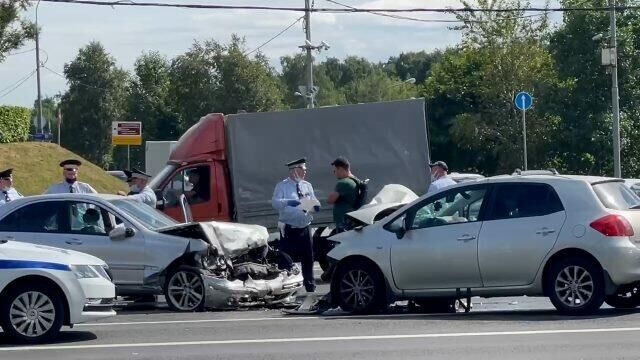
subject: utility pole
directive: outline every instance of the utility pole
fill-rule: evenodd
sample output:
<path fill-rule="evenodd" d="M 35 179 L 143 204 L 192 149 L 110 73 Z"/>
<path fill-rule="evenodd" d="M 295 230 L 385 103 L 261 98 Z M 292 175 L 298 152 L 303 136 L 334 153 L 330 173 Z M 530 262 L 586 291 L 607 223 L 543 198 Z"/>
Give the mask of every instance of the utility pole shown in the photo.
<path fill-rule="evenodd" d="M 38 15 L 38 9 L 40 1 L 39 0 L 36 6 L 35 16 L 36 18 L 36 39 L 35 37 L 36 47 L 37 78 L 38 114 L 38 124 L 37 131 L 44 133 L 43 129 L 42 114 L 42 108 L 41 89 L 40 60 L 39 56 L 40 52 L 39 45 L 39 38 Z"/>
<path fill-rule="evenodd" d="M 305 0 L 305 21 L 306 45 L 307 78 L 307 87 L 306 98 L 308 102 L 307 108 L 314 108 L 313 80 L 313 60 L 312 56 L 311 35 L 311 16 L 310 0 Z"/>
<path fill-rule="evenodd" d="M 621 160 L 620 137 L 619 103 L 617 68 L 617 40 L 616 17 L 616 5 L 615 0 L 608 0 L 611 7 L 610 14 L 610 46 L 613 50 L 611 65 L 612 87 L 611 91 L 612 95 L 613 129 L 614 163 L 614 177 L 621 178 Z"/>

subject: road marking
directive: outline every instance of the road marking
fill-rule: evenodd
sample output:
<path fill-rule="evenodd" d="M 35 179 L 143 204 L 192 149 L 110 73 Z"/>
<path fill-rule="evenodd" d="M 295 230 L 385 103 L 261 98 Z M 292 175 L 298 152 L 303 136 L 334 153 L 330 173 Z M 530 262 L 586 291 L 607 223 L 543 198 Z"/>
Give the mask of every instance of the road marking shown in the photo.
<path fill-rule="evenodd" d="M 489 336 L 511 336 L 534 335 L 559 334 L 598 333 L 627 332 L 633 332 L 640 331 L 639 327 L 633 328 L 570 329 L 556 330 L 486 332 L 464 333 L 417 334 L 397 335 L 350 336 L 336 337 L 283 338 L 224 340 L 198 341 L 176 342 L 148 343 L 97 344 L 93 345 L 63 345 L 41 346 L 32 346 L 5 348 L 0 348 L 0 351 L 23 351 L 46 350 L 75 350 L 98 349 L 123 348 L 164 347 L 210 345 L 260 344 L 273 343 L 290 343 L 313 342 L 369 340 L 423 339 L 432 338 L 447 338 L 466 337 Z"/>
<path fill-rule="evenodd" d="M 278 317 L 252 318 L 209 319 L 179 320 L 151 321 L 125 322 L 86 323 L 78 324 L 73 327 L 117 326 L 140 325 L 182 324 L 197 323 L 235 322 L 249 322 L 272 321 L 290 321 L 303 320 L 326 319 L 347 319 L 370 318 L 383 318 L 422 317 L 431 317 L 439 315 L 445 315 L 450 316 L 455 314 L 384 314 L 380 315 L 366 315 L 368 316 L 354 315 L 302 316 Z"/>

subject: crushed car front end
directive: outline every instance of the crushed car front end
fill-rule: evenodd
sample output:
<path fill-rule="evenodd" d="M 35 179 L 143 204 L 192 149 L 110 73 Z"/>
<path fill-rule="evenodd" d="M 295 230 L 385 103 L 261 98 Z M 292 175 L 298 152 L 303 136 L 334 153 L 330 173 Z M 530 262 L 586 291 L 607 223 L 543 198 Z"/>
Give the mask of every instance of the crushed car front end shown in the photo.
<path fill-rule="evenodd" d="M 205 241 L 209 245 L 206 249 L 186 253 L 180 262 L 181 267 L 186 265 L 200 274 L 203 280 L 205 299 L 203 308 L 218 309 L 234 309 L 239 307 L 261 305 L 265 306 L 282 305 L 293 301 L 295 293 L 303 286 L 303 276 L 298 266 L 294 264 L 290 269 L 280 269 L 278 265 L 279 253 L 268 245 L 268 232 L 263 226 L 216 222 L 195 223 L 184 224 L 161 230 L 163 234 Z"/>

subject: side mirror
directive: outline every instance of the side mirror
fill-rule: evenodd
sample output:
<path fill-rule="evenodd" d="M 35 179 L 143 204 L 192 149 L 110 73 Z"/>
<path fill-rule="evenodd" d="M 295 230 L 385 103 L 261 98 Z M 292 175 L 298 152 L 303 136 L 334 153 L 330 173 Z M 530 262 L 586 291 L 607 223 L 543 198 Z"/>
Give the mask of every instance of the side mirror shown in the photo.
<path fill-rule="evenodd" d="M 109 234 L 110 239 L 113 240 L 123 240 L 127 238 L 132 237 L 135 235 L 135 230 L 131 228 L 126 228 L 123 226 L 118 226 L 113 229 Z"/>
<path fill-rule="evenodd" d="M 406 228 L 406 223 L 405 225 L 406 218 L 402 218 L 401 221 L 397 221 L 401 219 L 399 219 L 389 225 L 388 228 L 389 231 L 395 233 L 398 239 L 402 239 L 405 235 L 407 231 Z"/>
<path fill-rule="evenodd" d="M 155 193 L 157 201 L 156 202 L 156 208 L 161 211 L 164 210 L 165 206 L 165 201 L 163 191 L 159 190 L 156 190 Z"/>

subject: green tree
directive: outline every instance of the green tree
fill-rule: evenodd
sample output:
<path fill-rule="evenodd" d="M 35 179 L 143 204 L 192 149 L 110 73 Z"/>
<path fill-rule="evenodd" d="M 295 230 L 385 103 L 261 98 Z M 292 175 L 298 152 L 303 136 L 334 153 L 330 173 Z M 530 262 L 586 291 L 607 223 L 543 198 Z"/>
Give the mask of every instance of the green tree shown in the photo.
<path fill-rule="evenodd" d="M 570 82 L 560 81 L 551 55 L 546 48 L 545 40 L 548 35 L 548 24 L 545 16 L 537 19 L 524 17 L 524 13 L 496 13 L 489 11 L 456 14 L 464 25 L 457 28 L 463 32 L 463 42 L 459 48 L 445 53 L 442 62 L 433 67 L 431 76 L 427 81 L 424 92 L 429 101 L 430 129 L 433 157 L 451 161 L 453 169 L 466 170 L 480 170 L 485 173 L 510 172 L 523 165 L 523 149 L 521 115 L 512 102 L 517 91 L 529 91 L 536 100 L 536 108 L 528 112 L 527 122 L 529 161 L 532 167 L 545 167 L 558 159 L 555 143 L 560 120 L 553 111 L 558 97 L 571 86 Z M 529 4 L 518 0 L 504 0 L 488 1 L 480 0 L 477 6 L 485 10 L 493 8 L 524 8 Z"/>
<path fill-rule="evenodd" d="M 415 78 L 417 84 L 423 84 L 431 74 L 432 66 L 442 60 L 443 52 L 439 51 L 428 53 L 424 51 L 412 52 L 402 53 L 396 57 L 392 57 L 387 61 L 386 68 L 390 73 L 401 79 Z"/>
<path fill-rule="evenodd" d="M 145 170 L 145 142 L 149 140 L 176 140 L 179 136 L 177 115 L 173 112 L 169 95 L 170 84 L 169 61 L 159 53 L 154 51 L 141 55 L 134 64 L 134 75 L 131 80 L 128 102 L 128 119 L 132 121 L 140 121 L 142 125 L 143 142 L 141 146 L 133 146 L 130 151 L 130 166 Z M 127 163 L 127 151 L 122 147 L 116 147 L 114 154 L 114 166 L 118 168 L 125 168 Z"/>
<path fill-rule="evenodd" d="M 299 86 L 305 86 L 307 73 L 306 60 L 305 56 L 301 54 L 293 56 L 285 56 L 280 59 L 282 69 L 281 80 L 285 89 L 284 100 L 286 104 L 293 108 L 305 108 L 307 104 L 306 99 L 294 93 L 299 92 Z M 315 65 L 313 69 L 314 79 L 314 86 L 318 87 L 319 91 L 315 99 L 316 105 L 321 106 L 341 105 L 346 103 L 346 99 L 343 93 L 337 88 L 331 76 L 327 74 L 327 71 L 331 72 L 332 68 L 326 66 L 327 62 Z M 337 59 L 329 59 L 328 63 L 333 63 Z"/>
<path fill-rule="evenodd" d="M 36 29 L 35 24 L 27 20 L 20 17 L 20 12 L 25 11 L 29 5 L 29 0 L 2 0 L 0 3 L 0 63 L 3 62 L 7 55 L 12 51 L 18 49 L 23 46 L 26 41 L 35 39 Z"/>
<path fill-rule="evenodd" d="M 414 97 L 418 95 L 416 86 L 391 78 L 385 73 L 379 70 L 358 80 L 356 80 L 346 86 L 346 96 L 349 103 L 362 103 L 395 100 L 406 99 Z"/>
<path fill-rule="evenodd" d="M 112 160 L 111 129 L 112 122 L 127 120 L 126 103 L 128 92 L 128 74 L 116 66 L 115 60 L 110 56 L 99 42 L 92 42 L 79 50 L 78 54 L 73 61 L 65 65 L 64 72 L 69 88 L 62 98 L 61 106 L 64 117 L 62 128 L 62 145 L 79 154 L 102 167 L 107 168 Z"/>
<path fill-rule="evenodd" d="M 612 175 L 613 169 L 611 95 L 611 83 L 610 76 L 600 62 L 600 51 L 608 42 L 609 16 L 608 12 L 566 12 L 562 24 L 551 37 L 550 48 L 557 64 L 559 73 L 562 78 L 575 83 L 574 89 L 563 98 L 564 106 L 557 110 L 564 120 L 560 131 L 565 135 L 559 139 L 559 145 L 563 150 L 564 165 L 568 170 L 583 173 L 605 175 Z M 618 69 L 620 97 L 623 176 L 640 176 L 640 150 L 636 145 L 640 140 L 640 115 L 637 111 L 640 99 L 640 15 L 635 10 L 617 14 L 618 36 Z M 606 0 L 563 0 L 562 6 L 602 7 L 608 5 Z M 599 33 L 604 35 L 602 41 L 593 41 L 592 37 Z M 630 0 L 617 1 L 618 6 L 631 4 Z"/>

